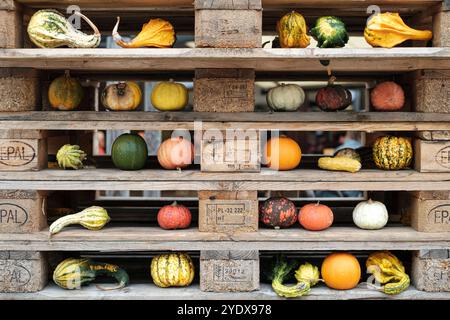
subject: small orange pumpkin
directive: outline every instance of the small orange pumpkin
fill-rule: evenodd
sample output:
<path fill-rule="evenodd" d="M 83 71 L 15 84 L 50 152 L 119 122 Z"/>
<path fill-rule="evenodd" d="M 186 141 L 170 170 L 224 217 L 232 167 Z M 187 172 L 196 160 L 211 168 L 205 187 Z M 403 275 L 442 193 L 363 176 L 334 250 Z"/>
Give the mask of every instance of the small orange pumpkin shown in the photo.
<path fill-rule="evenodd" d="M 357 286 L 361 277 L 361 267 L 356 257 L 349 253 L 341 252 L 343 253 L 332 253 L 325 258 L 322 264 L 321 271 L 322 277 L 328 287 L 339 290 L 348 290 Z"/>
<path fill-rule="evenodd" d="M 332 210 L 327 206 L 322 204 L 316 203 L 308 204 L 302 207 L 299 212 L 299 223 L 306 229 L 312 231 L 318 231 L 323 230 L 328 228 L 332 225 L 334 217 Z"/>
<path fill-rule="evenodd" d="M 268 140 L 265 149 L 266 162 L 268 167 L 275 170 L 289 170 L 294 169 L 300 164 L 302 153 L 300 147 L 296 141 L 288 137 L 284 136 L 280 136 Z"/>
<path fill-rule="evenodd" d="M 173 137 L 166 140 L 159 146 L 157 154 L 158 161 L 163 168 L 171 170 L 172 169 L 184 168 L 187 167 L 193 163 L 194 155 L 194 147 L 192 143 L 181 136 L 177 137 Z"/>
<path fill-rule="evenodd" d="M 170 205 L 166 205 L 160 209 L 157 215 L 157 219 L 159 226 L 163 229 L 184 229 L 189 227 L 191 222 L 192 216 L 190 210 L 186 207 L 179 204 L 178 205 L 176 201 Z"/>

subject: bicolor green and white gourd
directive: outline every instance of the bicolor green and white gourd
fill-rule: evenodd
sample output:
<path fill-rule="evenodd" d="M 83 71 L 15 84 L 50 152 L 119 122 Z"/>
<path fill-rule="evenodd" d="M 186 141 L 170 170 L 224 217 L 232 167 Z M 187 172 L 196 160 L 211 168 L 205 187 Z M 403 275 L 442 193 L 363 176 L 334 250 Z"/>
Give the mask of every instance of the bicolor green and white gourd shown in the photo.
<path fill-rule="evenodd" d="M 74 145 L 66 144 L 59 149 L 56 156 L 59 167 L 65 169 L 69 168 L 74 170 L 80 169 L 84 167 L 83 162 L 87 156 L 83 149 L 82 151 L 78 145 Z"/>
<path fill-rule="evenodd" d="M 80 212 L 75 214 L 67 215 L 63 217 L 58 219 L 50 225 L 49 232 L 50 232 L 50 236 L 59 232 L 65 227 L 69 225 L 75 224 L 79 224 L 84 227 L 90 230 L 100 230 L 111 220 L 107 212 L 104 208 L 97 206 L 92 206 Z"/>

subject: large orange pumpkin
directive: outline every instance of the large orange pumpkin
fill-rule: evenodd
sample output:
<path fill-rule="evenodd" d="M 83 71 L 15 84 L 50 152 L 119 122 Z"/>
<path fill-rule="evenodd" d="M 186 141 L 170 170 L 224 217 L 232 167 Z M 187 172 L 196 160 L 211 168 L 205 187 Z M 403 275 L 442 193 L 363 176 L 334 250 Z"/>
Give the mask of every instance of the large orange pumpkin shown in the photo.
<path fill-rule="evenodd" d="M 322 264 L 321 271 L 322 277 L 328 287 L 339 290 L 346 290 L 351 289 L 357 286 L 360 280 L 361 276 L 361 268 L 359 263 L 357 259 L 352 254 L 346 253 L 332 253 L 326 257 Z"/>
<path fill-rule="evenodd" d="M 296 168 L 299 164 L 301 160 L 302 153 L 300 147 L 296 141 L 288 137 L 284 136 L 273 138 L 267 141 L 265 148 L 265 154 L 267 166 L 272 169 L 277 170 L 290 170 Z"/>
<path fill-rule="evenodd" d="M 160 227 L 164 229 L 183 229 L 188 228 L 191 222 L 192 216 L 190 210 L 186 207 L 175 202 L 170 205 L 163 206 L 159 211 L 157 216 L 157 220 Z"/>
<path fill-rule="evenodd" d="M 173 137 L 166 140 L 162 143 L 158 149 L 157 156 L 159 162 L 162 167 L 166 169 L 173 169 L 184 168 L 188 166 L 193 163 L 194 155 L 194 147 L 192 143 L 180 136 L 178 137 Z"/>
<path fill-rule="evenodd" d="M 328 228 L 332 225 L 334 217 L 332 210 L 327 206 L 322 204 L 316 203 L 308 204 L 302 207 L 299 212 L 299 222 L 305 229 L 313 231 L 318 231 L 323 230 Z"/>

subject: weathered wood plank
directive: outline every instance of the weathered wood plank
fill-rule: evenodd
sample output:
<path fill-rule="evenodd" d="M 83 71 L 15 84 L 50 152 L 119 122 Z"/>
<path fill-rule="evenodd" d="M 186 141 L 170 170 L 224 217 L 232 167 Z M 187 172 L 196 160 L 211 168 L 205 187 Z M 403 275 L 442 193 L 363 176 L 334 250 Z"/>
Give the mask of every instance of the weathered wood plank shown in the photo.
<path fill-rule="evenodd" d="M 194 5 L 195 9 L 203 9 L 234 10 L 262 10 L 262 5 L 261 0 L 204 0 L 195 0 Z"/>
<path fill-rule="evenodd" d="M 450 69 L 450 48 L 423 48 L 399 48 L 385 49 L 381 48 L 337 49 L 322 49 L 318 48 L 296 49 L 227 49 L 205 48 L 137 49 L 131 50 L 121 49 L 0 49 L 0 62 L 3 67 L 26 67 L 49 70 L 54 69 L 128 71 L 139 71 L 162 70 L 170 71 L 191 70 L 198 68 L 251 68 L 257 71 L 270 71 L 289 70 L 293 72 L 298 71 L 326 71 L 326 67 L 319 60 L 330 60 L 333 71 L 360 72 L 374 71 L 378 72 L 389 71 L 402 72 L 426 69 L 434 69 L 441 70 Z"/>

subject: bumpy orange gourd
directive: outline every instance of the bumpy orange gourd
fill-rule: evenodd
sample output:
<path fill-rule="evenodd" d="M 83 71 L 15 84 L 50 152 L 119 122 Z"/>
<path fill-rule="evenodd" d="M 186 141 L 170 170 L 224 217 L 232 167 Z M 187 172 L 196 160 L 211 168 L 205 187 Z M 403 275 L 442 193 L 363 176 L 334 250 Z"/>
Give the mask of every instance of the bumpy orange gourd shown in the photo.
<path fill-rule="evenodd" d="M 277 23 L 277 27 L 276 27 L 279 38 L 280 46 L 283 48 L 305 48 L 309 46 L 310 42 L 310 38 L 307 33 L 307 29 L 306 22 L 303 16 L 295 11 L 285 14 Z"/>
<path fill-rule="evenodd" d="M 83 98 L 84 94 L 83 89 L 79 81 L 75 79 L 70 77 L 69 71 L 66 71 L 65 75 L 59 77 L 52 81 L 49 87 L 48 92 L 48 97 L 50 105 L 54 108 L 59 110 L 63 110 L 67 111 L 76 109 L 80 104 Z"/>
<path fill-rule="evenodd" d="M 321 271 L 322 277 L 328 287 L 339 290 L 348 290 L 353 288 L 357 286 L 361 277 L 361 269 L 360 265 L 358 261 L 352 254 L 346 253 L 332 253 L 325 258 L 322 264 Z"/>
<path fill-rule="evenodd" d="M 148 23 L 144 24 L 141 32 L 133 39 L 129 42 L 122 41 L 122 38 L 118 32 L 118 29 L 120 21 L 120 17 L 117 17 L 117 22 L 112 32 L 113 38 L 116 44 L 124 48 L 154 47 L 161 48 L 167 48 L 172 47 L 176 40 L 175 33 L 174 29 L 171 23 L 165 20 L 161 19 L 151 19 Z"/>
<path fill-rule="evenodd" d="M 175 169 L 184 168 L 188 166 L 193 163 L 194 155 L 194 148 L 193 144 L 189 141 L 180 136 L 167 139 L 162 143 L 158 149 L 157 156 L 159 162 L 162 167 L 166 169 Z"/>
<path fill-rule="evenodd" d="M 265 149 L 266 162 L 268 167 L 275 170 L 290 170 L 296 168 L 300 164 L 302 153 L 300 147 L 296 141 L 288 137 L 284 136 L 279 137 L 270 139 L 267 142 Z"/>

